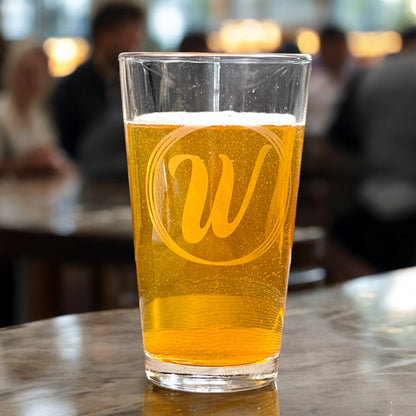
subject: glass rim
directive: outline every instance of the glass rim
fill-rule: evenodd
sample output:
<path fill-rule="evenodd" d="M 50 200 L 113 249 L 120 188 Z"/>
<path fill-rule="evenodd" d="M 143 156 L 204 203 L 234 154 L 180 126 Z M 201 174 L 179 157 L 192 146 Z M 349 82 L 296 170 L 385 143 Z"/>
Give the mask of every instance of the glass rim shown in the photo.
<path fill-rule="evenodd" d="M 142 61 L 153 60 L 151 61 L 182 62 L 209 63 L 217 62 L 232 63 L 280 63 L 303 64 L 308 64 L 312 62 L 312 56 L 308 54 L 296 53 L 292 54 L 288 53 L 255 53 L 239 54 L 223 53 L 175 52 L 124 52 L 119 54 L 119 61 L 133 60 Z"/>

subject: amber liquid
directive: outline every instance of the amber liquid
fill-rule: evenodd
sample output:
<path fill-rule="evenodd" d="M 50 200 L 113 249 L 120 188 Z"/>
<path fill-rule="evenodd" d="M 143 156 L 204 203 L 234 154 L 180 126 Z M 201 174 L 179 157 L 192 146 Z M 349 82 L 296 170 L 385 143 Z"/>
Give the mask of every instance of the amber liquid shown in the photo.
<path fill-rule="evenodd" d="M 135 243 L 135 249 L 144 345 L 145 352 L 153 358 L 164 362 L 203 366 L 237 366 L 263 362 L 277 356 L 280 350 L 289 267 L 291 252 L 304 126 L 288 125 L 265 125 L 261 129 L 229 124 L 201 127 L 188 134 L 176 134 L 177 123 L 143 122 L 138 121 L 126 123 L 126 136 Z M 230 223 L 241 214 L 236 226 L 228 233 L 221 233 L 221 220 L 217 221 L 212 210 L 228 209 L 224 221 Z M 187 220 L 204 230 L 197 239 L 189 229 L 190 237 L 184 238 Z M 174 170 L 170 161 L 179 155 L 181 162 Z M 199 212 L 193 208 L 198 206 L 198 197 L 203 201 L 203 210 Z M 232 174 L 226 172 L 224 157 L 232 167 Z M 262 148 L 267 150 L 264 160 L 258 159 Z M 207 175 L 196 175 L 198 165 Z M 253 172 L 257 163 L 260 167 L 256 177 Z M 226 204 L 227 195 L 232 195 L 230 205 Z M 150 209 L 149 200 L 154 202 L 156 208 Z M 191 187 L 197 183 L 192 197 Z M 154 151 L 158 146 L 162 151 Z"/>

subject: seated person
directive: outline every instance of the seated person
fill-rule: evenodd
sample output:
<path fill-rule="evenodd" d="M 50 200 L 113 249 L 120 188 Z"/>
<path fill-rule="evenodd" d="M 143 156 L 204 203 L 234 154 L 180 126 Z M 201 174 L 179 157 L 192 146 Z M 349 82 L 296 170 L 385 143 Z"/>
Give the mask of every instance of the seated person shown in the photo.
<path fill-rule="evenodd" d="M 55 137 L 48 114 L 44 106 L 44 102 L 47 94 L 49 78 L 47 57 L 40 44 L 30 39 L 26 39 L 12 44 L 6 58 L 4 70 L 4 90 L 0 96 L 0 174 L 11 173 L 20 174 L 43 173 L 62 173 L 70 169 L 70 165 L 64 155 L 55 144 Z"/>

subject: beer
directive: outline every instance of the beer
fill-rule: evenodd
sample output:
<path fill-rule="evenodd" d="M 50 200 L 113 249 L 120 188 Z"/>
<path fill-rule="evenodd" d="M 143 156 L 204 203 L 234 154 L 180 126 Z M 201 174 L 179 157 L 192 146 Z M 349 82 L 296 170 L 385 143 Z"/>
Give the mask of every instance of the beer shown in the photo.
<path fill-rule="evenodd" d="M 125 124 L 139 294 L 145 352 L 150 358 L 167 363 L 213 367 L 238 366 L 265 362 L 279 355 L 290 259 L 304 128 L 290 115 L 222 112 L 202 113 L 172 113 L 145 114 Z"/>

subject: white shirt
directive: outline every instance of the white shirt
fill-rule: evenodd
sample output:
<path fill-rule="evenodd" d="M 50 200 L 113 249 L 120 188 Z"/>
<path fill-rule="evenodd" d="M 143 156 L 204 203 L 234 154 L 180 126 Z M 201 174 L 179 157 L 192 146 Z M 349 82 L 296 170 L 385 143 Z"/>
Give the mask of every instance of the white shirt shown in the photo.
<path fill-rule="evenodd" d="M 312 70 L 309 91 L 307 120 L 306 127 L 306 134 L 309 136 L 322 138 L 327 134 L 330 127 L 337 112 L 340 98 L 347 82 L 350 68 L 346 68 L 341 77 L 336 77 L 321 66 L 316 65 Z"/>
<path fill-rule="evenodd" d="M 53 144 L 55 136 L 49 119 L 45 111 L 39 106 L 32 108 L 29 113 L 27 119 L 23 119 L 18 113 L 13 105 L 9 94 L 3 93 L 0 97 L 0 159 L 9 158 L 18 158 L 23 156 L 38 146 Z"/>

